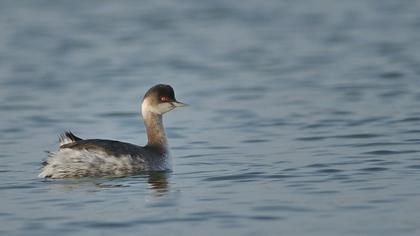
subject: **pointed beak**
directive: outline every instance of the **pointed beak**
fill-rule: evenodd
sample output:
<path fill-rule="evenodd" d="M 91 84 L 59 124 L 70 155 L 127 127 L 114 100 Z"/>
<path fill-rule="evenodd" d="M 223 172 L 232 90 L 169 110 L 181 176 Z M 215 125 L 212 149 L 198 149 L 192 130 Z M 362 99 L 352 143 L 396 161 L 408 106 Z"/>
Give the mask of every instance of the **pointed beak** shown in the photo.
<path fill-rule="evenodd" d="M 189 105 L 181 102 L 175 101 L 171 103 L 176 107 L 184 107 Z"/>

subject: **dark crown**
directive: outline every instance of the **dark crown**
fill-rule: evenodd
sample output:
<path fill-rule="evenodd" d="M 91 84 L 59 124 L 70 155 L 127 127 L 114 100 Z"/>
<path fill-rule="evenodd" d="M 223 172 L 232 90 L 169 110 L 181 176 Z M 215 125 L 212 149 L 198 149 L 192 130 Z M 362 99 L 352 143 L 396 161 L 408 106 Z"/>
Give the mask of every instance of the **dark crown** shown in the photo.
<path fill-rule="evenodd" d="M 149 89 L 146 93 L 144 97 L 144 98 L 149 97 L 154 97 L 158 99 L 162 97 L 167 97 L 172 100 L 175 100 L 175 96 L 173 88 L 169 85 L 163 84 L 158 84 Z"/>

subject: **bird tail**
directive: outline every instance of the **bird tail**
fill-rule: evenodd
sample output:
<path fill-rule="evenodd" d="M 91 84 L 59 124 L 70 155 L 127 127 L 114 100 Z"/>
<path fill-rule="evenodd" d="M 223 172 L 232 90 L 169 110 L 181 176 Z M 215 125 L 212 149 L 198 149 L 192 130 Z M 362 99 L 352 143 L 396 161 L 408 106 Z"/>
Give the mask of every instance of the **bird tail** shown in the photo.
<path fill-rule="evenodd" d="M 82 139 L 76 136 L 71 132 L 69 131 L 67 131 L 65 132 L 59 136 L 59 138 L 60 146 L 70 143 L 82 140 Z"/>

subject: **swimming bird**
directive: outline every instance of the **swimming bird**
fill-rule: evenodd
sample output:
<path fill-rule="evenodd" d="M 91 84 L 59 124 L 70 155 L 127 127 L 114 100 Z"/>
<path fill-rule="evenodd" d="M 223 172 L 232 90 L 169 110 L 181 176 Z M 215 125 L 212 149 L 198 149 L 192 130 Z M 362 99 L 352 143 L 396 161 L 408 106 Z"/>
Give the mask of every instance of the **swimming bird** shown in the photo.
<path fill-rule="evenodd" d="M 69 178 L 92 177 L 117 176 L 124 176 L 147 171 L 165 171 L 171 169 L 171 158 L 168 147 L 168 144 L 162 119 L 163 114 L 177 108 L 187 105 L 176 100 L 174 90 L 170 85 L 158 84 L 149 89 L 145 94 L 141 106 L 141 111 L 146 129 L 148 142 L 144 147 L 119 141 L 98 139 L 81 139 L 69 131 L 62 134 L 59 139 L 60 144 L 59 151 L 50 153 L 48 159 L 44 161 L 42 171 L 38 176 L 45 178 Z"/>

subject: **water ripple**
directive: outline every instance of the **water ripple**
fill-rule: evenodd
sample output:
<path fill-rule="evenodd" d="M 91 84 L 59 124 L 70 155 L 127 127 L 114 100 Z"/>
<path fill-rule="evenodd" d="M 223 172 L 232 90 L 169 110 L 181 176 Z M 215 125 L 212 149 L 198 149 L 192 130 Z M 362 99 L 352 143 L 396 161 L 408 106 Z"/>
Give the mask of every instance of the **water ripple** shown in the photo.
<path fill-rule="evenodd" d="M 265 172 L 249 172 L 247 173 L 240 174 L 234 175 L 227 175 L 223 176 L 211 177 L 204 179 L 204 181 L 216 181 L 235 180 L 245 180 L 259 178 Z"/>
<path fill-rule="evenodd" d="M 412 150 L 397 151 L 385 150 L 374 150 L 376 151 L 371 151 L 362 153 L 362 154 L 377 155 L 394 155 L 401 154 L 416 153 L 420 151 Z"/>
<path fill-rule="evenodd" d="M 388 170 L 388 168 L 380 167 L 370 167 L 366 168 L 363 168 L 358 170 L 365 172 L 375 172 L 384 171 Z"/>
<path fill-rule="evenodd" d="M 310 208 L 293 206 L 285 205 L 277 205 L 271 206 L 262 206 L 254 207 L 253 210 L 258 211 L 265 211 L 272 212 L 270 211 L 277 212 L 307 212 L 312 211 Z"/>
<path fill-rule="evenodd" d="M 411 166 L 407 166 L 407 168 L 414 169 L 420 169 L 420 165 L 409 165 Z"/>
<path fill-rule="evenodd" d="M 320 173 L 325 173 L 329 174 L 334 173 L 342 172 L 342 170 L 336 169 L 321 169 L 316 171 Z"/>
<path fill-rule="evenodd" d="M 296 138 L 296 140 L 303 141 L 312 141 L 328 139 L 371 139 L 385 136 L 380 134 L 365 133 L 361 133 L 359 134 L 354 134 L 342 135 L 324 136 L 313 136 Z"/>

